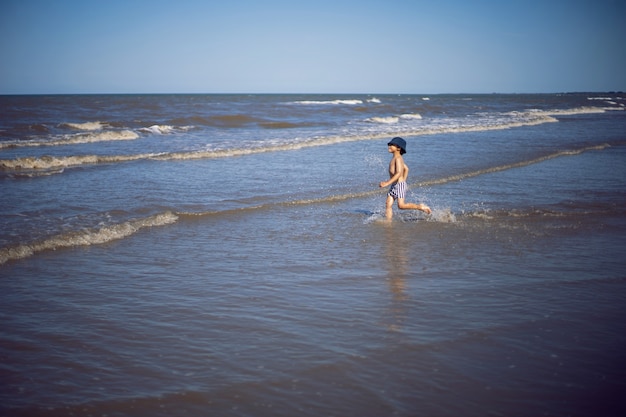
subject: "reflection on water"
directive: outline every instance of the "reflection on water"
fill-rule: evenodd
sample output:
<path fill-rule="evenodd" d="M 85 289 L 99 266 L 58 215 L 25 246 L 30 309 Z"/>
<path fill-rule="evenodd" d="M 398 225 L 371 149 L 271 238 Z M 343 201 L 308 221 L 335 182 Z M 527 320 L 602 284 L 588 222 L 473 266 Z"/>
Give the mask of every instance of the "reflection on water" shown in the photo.
<path fill-rule="evenodd" d="M 407 316 L 408 304 L 409 298 L 406 290 L 407 280 L 409 276 L 410 266 L 406 238 L 404 233 L 398 233 L 400 228 L 404 226 L 400 223 L 396 222 L 385 222 L 381 224 L 383 240 L 385 246 L 383 252 L 385 255 L 384 265 L 387 271 L 387 280 L 392 297 L 391 314 L 392 322 L 387 325 L 390 331 L 401 331 Z"/>

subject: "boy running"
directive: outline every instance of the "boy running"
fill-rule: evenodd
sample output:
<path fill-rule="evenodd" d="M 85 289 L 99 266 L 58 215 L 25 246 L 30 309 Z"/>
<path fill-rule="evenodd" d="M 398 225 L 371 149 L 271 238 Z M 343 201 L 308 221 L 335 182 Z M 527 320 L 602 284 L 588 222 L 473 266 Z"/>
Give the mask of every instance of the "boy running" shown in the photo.
<path fill-rule="evenodd" d="M 385 214 L 387 219 L 391 221 L 393 214 L 392 206 L 395 200 L 397 200 L 397 205 L 400 210 L 420 210 L 428 214 L 431 214 L 431 209 L 427 206 L 423 204 L 417 204 L 405 202 L 407 187 L 406 181 L 408 176 L 409 170 L 402 157 L 406 152 L 406 141 L 399 137 L 394 137 L 388 144 L 388 152 L 393 154 L 389 167 L 389 173 L 390 179 L 379 183 L 380 188 L 392 185 L 388 193 L 386 203 L 386 210 Z"/>

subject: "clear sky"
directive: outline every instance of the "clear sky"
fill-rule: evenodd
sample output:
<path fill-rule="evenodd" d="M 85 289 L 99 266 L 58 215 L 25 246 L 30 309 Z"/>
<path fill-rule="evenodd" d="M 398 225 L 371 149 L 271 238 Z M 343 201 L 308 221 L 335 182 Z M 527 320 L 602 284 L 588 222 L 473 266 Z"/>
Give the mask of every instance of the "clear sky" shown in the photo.
<path fill-rule="evenodd" d="M 432 93 L 519 93 L 581 91 L 626 91 L 626 0 L 210 0 L 0 0 L 0 94 L 79 93 Z"/>

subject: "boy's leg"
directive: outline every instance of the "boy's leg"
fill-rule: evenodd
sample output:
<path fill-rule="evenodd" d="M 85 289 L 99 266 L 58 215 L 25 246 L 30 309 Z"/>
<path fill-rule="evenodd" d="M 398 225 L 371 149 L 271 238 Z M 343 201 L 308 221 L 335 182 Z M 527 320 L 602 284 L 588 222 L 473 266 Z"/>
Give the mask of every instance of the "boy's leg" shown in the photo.
<path fill-rule="evenodd" d="M 431 212 L 431 209 L 427 206 L 423 204 L 408 203 L 404 201 L 406 199 L 402 198 L 398 198 L 398 208 L 404 210 L 420 210 L 428 214 L 432 213 Z"/>
<path fill-rule="evenodd" d="M 386 204 L 385 217 L 389 220 L 391 220 L 393 215 L 393 207 L 394 199 L 392 196 L 388 195 L 387 197 Z"/>

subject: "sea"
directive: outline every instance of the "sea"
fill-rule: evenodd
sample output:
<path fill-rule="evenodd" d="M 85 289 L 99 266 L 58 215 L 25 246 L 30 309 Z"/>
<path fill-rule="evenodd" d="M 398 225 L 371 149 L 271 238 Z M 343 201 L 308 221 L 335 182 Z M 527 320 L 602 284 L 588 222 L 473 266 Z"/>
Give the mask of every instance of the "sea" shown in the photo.
<path fill-rule="evenodd" d="M 200 94 L 0 96 L 0 416 L 150 416 L 317 417 L 626 416 L 626 93 L 605 92 L 548 94 Z M 408 202 L 428 204 L 433 214 L 395 208 L 391 222 L 384 219 L 386 192 L 378 183 L 389 179 L 387 142 L 398 135 L 407 141 Z"/>

